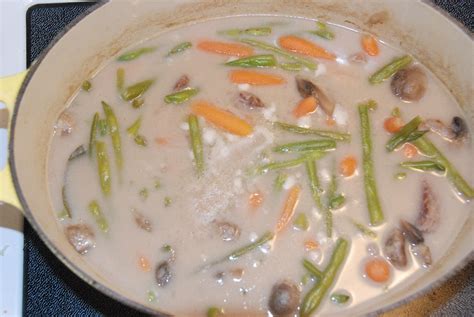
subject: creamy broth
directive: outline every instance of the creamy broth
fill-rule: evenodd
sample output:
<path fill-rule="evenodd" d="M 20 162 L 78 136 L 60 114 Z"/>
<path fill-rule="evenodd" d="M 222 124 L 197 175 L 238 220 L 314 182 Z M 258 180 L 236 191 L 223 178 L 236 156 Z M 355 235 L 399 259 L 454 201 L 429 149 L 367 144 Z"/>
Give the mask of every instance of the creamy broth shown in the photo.
<path fill-rule="evenodd" d="M 374 57 L 362 52 L 360 32 L 330 24 L 326 27 L 336 36 L 329 41 L 306 31 L 316 31 L 315 21 L 281 17 L 234 17 L 204 22 L 170 31 L 126 50 L 117 56 L 144 47 L 155 48 L 130 61 L 110 60 L 90 81 L 90 90 L 82 89 L 73 98 L 58 122 L 51 143 L 48 167 L 50 196 L 56 211 L 64 210 L 64 195 L 69 205 L 71 219 L 61 212 L 58 218 L 65 231 L 72 225 L 84 224 L 93 232 L 93 247 L 84 246 L 84 259 L 117 287 L 159 309 L 176 314 L 205 315 L 209 307 L 223 308 L 226 313 L 267 314 L 273 285 L 286 280 L 299 288 L 299 304 L 319 281 L 311 278 L 301 262 L 306 258 L 324 272 L 340 236 L 349 242 L 347 256 L 337 272 L 337 276 L 315 312 L 339 314 L 355 306 L 366 302 L 429 270 L 413 253 L 408 238 L 404 246 L 407 258 L 406 267 L 399 269 L 389 261 L 388 281 L 377 283 L 367 278 L 364 268 L 366 261 L 377 257 L 388 259 L 383 247 L 394 228 L 399 228 L 402 219 L 414 224 L 422 209 L 422 184 L 426 184 L 436 203 L 427 208 L 439 210 L 438 226 L 423 236 L 434 263 L 446 253 L 472 208 L 467 198 L 457 194 L 454 186 L 446 177 L 399 167 L 401 161 L 434 161 L 418 153 L 407 159 L 405 147 L 389 153 L 385 146 L 392 135 L 384 129 L 384 123 L 396 106 L 401 110 L 400 118 L 406 123 L 417 115 L 424 119 L 438 119 L 445 123 L 444 130 L 452 133 L 450 126 L 452 117 L 464 115 L 453 98 L 435 77 L 417 61 L 413 61 L 426 75 L 426 91 L 419 101 L 406 103 L 392 93 L 390 78 L 379 84 L 369 84 L 368 77 L 404 53 L 378 40 L 379 53 Z M 263 86 L 231 83 L 229 72 L 245 68 L 223 65 L 240 57 L 211 53 L 198 47 L 203 40 L 237 43 L 239 38 L 248 38 L 278 45 L 278 38 L 290 34 L 306 39 L 337 55 L 335 61 L 290 53 L 319 64 L 316 70 L 288 71 L 280 67 L 250 68 L 245 70 L 281 76 L 285 83 Z M 350 141 L 337 141 L 335 149 L 316 161 L 323 211 L 315 204 L 304 162 L 294 167 L 258 173 L 258 167 L 271 162 L 293 160 L 303 153 L 274 153 L 274 146 L 290 143 L 326 139 L 318 136 L 290 133 L 271 124 L 277 121 L 308 128 L 334 131 L 351 134 Z M 81 144 L 88 149 L 93 116 L 97 111 L 102 121 L 105 117 L 101 101 L 106 101 L 117 117 L 124 167 L 119 167 L 110 131 L 102 136 L 95 130 L 97 141 L 105 144 L 110 167 L 110 195 L 105 195 L 99 181 L 95 143 L 91 155 L 85 154 L 66 163 L 70 154 Z M 364 183 L 361 131 L 358 105 L 374 99 L 378 106 L 369 112 L 373 150 L 372 157 L 378 194 L 385 219 L 381 225 L 370 226 Z M 206 102 L 229 112 L 252 126 L 252 132 L 244 137 L 229 133 L 198 112 L 199 129 L 202 136 L 204 171 L 200 177 L 191 144 L 188 117 L 200 102 Z M 473 152 L 468 137 L 449 141 L 430 130 L 422 137 L 432 141 L 470 185 L 474 182 L 470 162 Z M 317 85 L 336 106 L 330 120 L 320 104 L 313 113 L 296 118 L 293 111 L 302 99 L 295 82 L 297 76 Z M 274 232 L 287 199 L 297 188 L 301 190 L 294 214 L 283 229 L 274 235 L 272 240 L 238 258 L 211 264 L 270 232 Z M 144 80 L 155 79 L 142 96 L 143 104 L 137 108 L 122 98 L 116 83 L 118 68 L 124 69 L 125 87 Z M 345 205 L 332 211 L 333 221 L 331 239 L 326 234 L 326 197 L 333 173 L 337 181 L 336 193 L 345 195 Z M 181 104 L 167 104 L 164 100 L 183 74 L 189 78 L 189 87 L 200 89 L 197 94 Z M 216 32 L 244 27 L 271 27 L 271 34 L 262 36 L 245 34 L 235 37 Z M 109 230 L 105 233 L 89 210 L 91 201 L 97 201 Z M 253 93 L 265 106 L 250 108 L 238 100 L 241 92 Z M 354 175 L 341 175 L 341 161 L 350 156 L 355 157 L 356 167 Z M 139 117 L 141 124 L 138 134 L 146 139 L 145 147 L 126 131 Z M 157 283 L 156 268 L 163 263 L 170 268 L 171 279 Z M 224 236 L 219 231 L 224 222 L 236 225 L 239 234 Z M 337 304 L 329 299 L 333 293 L 349 294 L 351 299 L 346 304 Z M 182 42 L 192 42 L 192 47 L 173 55 L 165 56 L 173 47 Z M 274 53 L 254 47 L 254 54 L 273 54 L 279 63 L 295 62 Z M 306 231 L 296 228 L 294 222 L 305 214 L 309 227 Z M 366 236 L 353 222 L 359 223 L 373 231 L 377 238 Z M 366 62 L 354 62 L 352 56 L 361 52 Z M 274 183 L 279 175 L 287 177 L 280 188 Z M 430 127 L 426 120 L 418 129 Z M 162 249 L 167 244 L 173 251 Z"/>

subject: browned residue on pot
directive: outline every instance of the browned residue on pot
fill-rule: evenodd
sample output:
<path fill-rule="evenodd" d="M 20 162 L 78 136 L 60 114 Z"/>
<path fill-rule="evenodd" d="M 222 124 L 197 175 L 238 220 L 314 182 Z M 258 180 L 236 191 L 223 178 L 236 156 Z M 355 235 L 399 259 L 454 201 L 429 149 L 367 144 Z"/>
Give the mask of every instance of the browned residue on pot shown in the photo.
<path fill-rule="evenodd" d="M 1 129 L 5 129 L 8 128 L 8 124 L 9 112 L 7 109 L 0 109 L 0 127 Z"/>

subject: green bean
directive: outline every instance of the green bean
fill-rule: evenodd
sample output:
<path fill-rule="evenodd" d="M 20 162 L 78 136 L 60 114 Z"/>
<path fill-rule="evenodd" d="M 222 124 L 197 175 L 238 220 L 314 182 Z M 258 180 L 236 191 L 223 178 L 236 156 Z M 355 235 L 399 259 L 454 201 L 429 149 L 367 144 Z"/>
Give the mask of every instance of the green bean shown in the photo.
<path fill-rule="evenodd" d="M 182 90 L 165 96 L 164 101 L 168 104 L 170 103 L 175 104 L 180 104 L 187 101 L 194 96 L 199 93 L 199 89 L 195 88 L 191 88 L 189 87 Z"/>
<path fill-rule="evenodd" d="M 172 203 L 172 201 L 171 197 L 168 197 L 168 196 L 164 198 L 164 205 L 165 207 L 169 207 Z"/>
<path fill-rule="evenodd" d="M 224 310 L 221 308 L 214 307 L 210 307 L 207 311 L 206 317 L 217 317 L 224 316 Z"/>
<path fill-rule="evenodd" d="M 322 280 L 323 276 L 323 272 L 316 267 L 313 263 L 306 259 L 303 259 L 303 265 L 304 267 L 311 275 L 319 280 Z"/>
<path fill-rule="evenodd" d="M 331 139 L 338 141 L 350 141 L 351 137 L 352 136 L 348 133 L 337 132 L 335 131 L 320 130 L 305 128 L 290 124 L 281 122 L 273 122 L 273 125 L 285 131 L 286 131 L 298 134 L 309 135 L 315 135 Z"/>
<path fill-rule="evenodd" d="M 345 203 L 345 196 L 341 194 L 340 194 L 333 197 L 329 200 L 329 209 L 332 210 L 336 210 L 342 207 Z"/>
<path fill-rule="evenodd" d="M 344 261 L 346 257 L 348 252 L 349 246 L 348 242 L 344 238 L 339 238 L 336 244 L 336 246 L 329 263 L 323 273 L 323 275 L 319 282 L 306 294 L 300 307 L 300 316 L 305 317 L 311 316 L 313 312 L 317 309 L 325 295 L 333 283 L 340 268 Z"/>
<path fill-rule="evenodd" d="M 309 159 L 314 159 L 316 160 L 323 157 L 325 154 L 324 152 L 314 151 L 313 151 L 294 159 L 285 161 L 281 161 L 273 162 L 266 164 L 257 167 L 256 172 L 258 174 L 263 174 L 269 171 L 270 170 L 275 170 L 284 168 L 293 167 L 300 165 L 304 163 Z"/>
<path fill-rule="evenodd" d="M 100 136 L 104 136 L 108 134 L 109 130 L 108 129 L 107 120 L 105 119 L 99 119 L 97 123 L 97 127 L 99 131 Z"/>
<path fill-rule="evenodd" d="M 365 189 L 367 204 L 371 225 L 380 225 L 384 220 L 384 215 L 380 203 L 377 191 L 377 188 L 372 157 L 372 148 L 371 129 L 369 115 L 369 103 L 361 104 L 358 107 L 360 119 L 363 157 L 364 185 Z"/>
<path fill-rule="evenodd" d="M 116 86 L 118 91 L 121 92 L 123 91 L 125 84 L 125 72 L 123 68 L 118 68 L 116 72 Z"/>
<path fill-rule="evenodd" d="M 269 54 L 264 54 L 266 55 L 255 55 L 247 57 L 245 57 L 225 63 L 226 66 L 232 66 L 248 68 L 263 67 L 274 67 L 278 64 L 274 56 Z"/>
<path fill-rule="evenodd" d="M 239 29 L 232 29 L 221 31 L 218 32 L 218 34 L 230 36 L 235 37 L 243 35 L 258 36 L 265 36 L 270 35 L 272 31 L 270 27 L 253 27 L 255 28 Z"/>
<path fill-rule="evenodd" d="M 92 85 L 90 81 L 89 80 L 85 80 L 85 82 L 84 80 L 81 86 L 81 89 L 87 92 L 92 88 Z"/>
<path fill-rule="evenodd" d="M 89 157 L 92 157 L 93 151 L 94 146 L 95 148 L 96 137 L 98 126 L 99 117 L 99 113 L 97 112 L 96 112 L 93 117 L 93 118 L 90 131 L 89 140 Z"/>
<path fill-rule="evenodd" d="M 166 56 L 169 56 L 177 54 L 182 52 L 192 47 L 192 43 L 190 42 L 184 42 L 182 43 L 181 43 L 172 48 L 167 54 Z"/>
<path fill-rule="evenodd" d="M 285 182 L 286 181 L 288 176 L 287 175 L 283 173 L 279 173 L 275 179 L 274 183 L 274 187 L 277 191 L 281 191 Z"/>
<path fill-rule="evenodd" d="M 334 39 L 335 37 L 334 33 L 330 30 L 328 28 L 326 24 L 322 22 L 318 21 L 316 24 L 318 28 L 318 30 L 312 31 L 309 32 L 325 39 L 330 40 Z"/>
<path fill-rule="evenodd" d="M 64 210 L 64 214 L 69 218 L 72 218 L 72 215 L 70 206 L 66 191 L 66 187 L 64 184 L 62 187 L 61 193 Z"/>
<path fill-rule="evenodd" d="M 417 171 L 428 171 L 445 172 L 446 168 L 441 164 L 437 162 L 429 160 L 425 160 L 421 161 L 409 161 L 401 162 L 399 166 Z"/>
<path fill-rule="evenodd" d="M 255 47 L 278 54 L 299 63 L 305 66 L 309 69 L 312 70 L 316 70 L 317 66 L 318 65 L 314 62 L 310 60 L 303 58 L 297 56 L 287 52 L 273 45 L 264 42 L 251 39 L 241 39 L 241 42 L 245 43 L 254 47 Z"/>
<path fill-rule="evenodd" d="M 147 293 L 147 300 L 150 302 L 154 302 L 156 300 L 156 296 L 155 292 L 154 292 L 150 290 Z"/>
<path fill-rule="evenodd" d="M 312 196 L 317 208 L 323 213 L 325 223 L 327 237 L 332 238 L 332 231 L 333 223 L 332 214 L 330 210 L 323 205 L 321 198 L 323 191 L 318 176 L 316 163 L 314 159 L 312 160 L 308 160 L 305 162 L 307 174 L 309 179 Z"/>
<path fill-rule="evenodd" d="M 299 230 L 306 231 L 309 229 L 309 222 L 307 217 L 305 213 L 299 213 L 295 218 L 293 222 L 294 229 L 295 228 Z"/>
<path fill-rule="evenodd" d="M 105 233 L 107 233 L 109 229 L 108 223 L 102 212 L 100 207 L 97 201 L 93 200 L 93 201 L 89 203 L 88 208 L 89 212 L 94 216 L 95 220 L 101 231 Z"/>
<path fill-rule="evenodd" d="M 377 84 L 381 83 L 392 76 L 398 71 L 404 68 L 410 64 L 413 60 L 411 56 L 405 55 L 406 56 L 399 57 L 395 59 L 377 71 L 369 77 L 369 82 L 372 84 Z"/>
<path fill-rule="evenodd" d="M 141 96 L 141 95 L 145 93 L 154 82 L 154 79 L 148 79 L 150 80 L 145 80 L 132 85 L 128 87 L 127 87 L 121 91 L 121 98 L 127 101 L 130 101 Z"/>
<path fill-rule="evenodd" d="M 280 63 L 278 66 L 282 69 L 284 70 L 298 72 L 302 70 L 303 69 L 303 65 L 299 63 Z"/>
<path fill-rule="evenodd" d="M 107 196 L 110 194 L 111 186 L 111 181 L 110 166 L 106 146 L 104 142 L 100 141 L 96 141 L 96 154 L 98 166 L 98 170 L 99 178 L 100 183 L 103 194 Z"/>
<path fill-rule="evenodd" d="M 398 172 L 400 173 L 397 173 L 394 175 L 395 179 L 400 180 L 402 180 L 406 178 L 407 176 L 407 174 L 403 172 Z"/>
<path fill-rule="evenodd" d="M 141 126 L 141 116 L 137 118 L 126 130 L 129 135 L 134 137 L 139 134 L 138 133 Z"/>
<path fill-rule="evenodd" d="M 109 132 L 111 136 L 113 148 L 115 155 L 115 160 L 118 168 L 121 169 L 123 164 L 123 160 L 121 148 L 121 140 L 118 122 L 114 112 L 110 105 L 103 101 L 102 100 L 102 104 L 105 115 L 107 121 L 107 125 L 109 129 Z"/>
<path fill-rule="evenodd" d="M 386 149 L 390 152 L 392 151 L 402 144 L 406 143 L 409 138 L 411 134 L 417 131 L 419 125 L 421 124 L 422 120 L 419 116 L 416 116 L 409 122 L 401 128 L 398 132 L 393 135 L 387 143 L 386 145 Z M 412 136 L 412 141 L 414 141 L 413 138 Z"/>
<path fill-rule="evenodd" d="M 457 170 L 443 154 L 436 147 L 427 137 L 422 137 L 413 142 L 413 143 L 421 153 L 433 159 L 440 164 L 445 167 L 446 171 L 446 176 L 448 179 L 454 186 L 456 190 L 460 195 L 469 200 L 474 198 L 474 190 L 459 173 Z"/>
<path fill-rule="evenodd" d="M 80 145 L 71 153 L 68 159 L 68 162 L 70 162 L 78 158 L 87 153 L 87 151 L 83 145 Z"/>
<path fill-rule="evenodd" d="M 391 116 L 398 117 L 402 116 L 401 115 L 401 113 L 399 107 L 396 107 L 392 110 L 391 115 Z"/>
<path fill-rule="evenodd" d="M 143 135 L 137 134 L 134 138 L 134 142 L 138 145 L 143 146 L 147 146 L 147 141 L 145 137 Z"/>
<path fill-rule="evenodd" d="M 377 238 L 377 233 L 367 227 L 361 223 L 358 222 L 351 218 L 349 218 L 352 224 L 364 235 L 370 238 L 375 239 Z"/>
<path fill-rule="evenodd" d="M 154 47 L 145 47 L 130 51 L 129 51 L 121 55 L 116 59 L 119 61 L 130 61 L 136 59 L 145 54 L 151 53 L 155 51 L 157 49 Z"/>
<path fill-rule="evenodd" d="M 193 152 L 196 170 L 198 175 L 200 176 L 203 174 L 205 166 L 204 164 L 203 149 L 202 140 L 202 136 L 198 118 L 194 115 L 189 115 L 188 120 L 189 129 L 190 133 L 191 144 Z"/>
<path fill-rule="evenodd" d="M 330 298 L 332 302 L 339 304 L 343 304 L 349 301 L 350 300 L 350 296 L 345 294 L 341 294 L 335 293 L 333 294 L 332 294 Z"/>
<path fill-rule="evenodd" d="M 140 97 L 138 97 L 132 100 L 132 107 L 135 109 L 137 109 L 141 107 L 144 103 L 144 99 Z"/>
<path fill-rule="evenodd" d="M 292 152 L 313 151 L 333 151 L 336 147 L 336 142 L 333 140 L 311 140 L 309 141 L 297 142 L 280 145 L 273 148 L 273 152 Z"/>
<path fill-rule="evenodd" d="M 143 188 L 139 191 L 139 195 L 142 200 L 146 200 L 148 197 L 149 193 L 147 188 Z"/>
<path fill-rule="evenodd" d="M 429 131 L 427 130 L 421 131 L 417 130 L 409 134 L 405 141 L 406 143 L 415 141 L 416 140 L 424 135 Z"/>

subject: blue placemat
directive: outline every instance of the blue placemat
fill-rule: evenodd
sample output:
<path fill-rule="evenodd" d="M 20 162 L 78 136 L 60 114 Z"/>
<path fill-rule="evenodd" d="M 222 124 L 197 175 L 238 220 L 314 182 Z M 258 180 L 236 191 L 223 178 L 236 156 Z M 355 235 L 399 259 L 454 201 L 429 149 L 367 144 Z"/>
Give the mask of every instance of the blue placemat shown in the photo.
<path fill-rule="evenodd" d="M 54 256 L 39 238 L 29 224 L 25 222 L 25 289 L 25 301 L 24 314 L 28 316 L 91 316 L 114 315 L 141 316 L 142 314 L 115 301 L 95 290 L 72 273 Z M 50 42 L 66 25 L 92 5 L 91 3 L 71 3 L 56 5 L 43 5 L 32 7 L 29 11 L 27 17 L 28 34 L 27 53 L 26 58 L 30 64 Z M 458 276 L 459 291 L 441 307 L 432 314 L 439 316 L 474 316 L 474 266 L 471 262 Z M 474 4 L 473 0 L 458 1 L 454 0 L 434 0 L 435 3 L 446 10 L 465 25 L 472 31 L 474 27 Z M 427 296 L 436 296 L 436 290 Z"/>

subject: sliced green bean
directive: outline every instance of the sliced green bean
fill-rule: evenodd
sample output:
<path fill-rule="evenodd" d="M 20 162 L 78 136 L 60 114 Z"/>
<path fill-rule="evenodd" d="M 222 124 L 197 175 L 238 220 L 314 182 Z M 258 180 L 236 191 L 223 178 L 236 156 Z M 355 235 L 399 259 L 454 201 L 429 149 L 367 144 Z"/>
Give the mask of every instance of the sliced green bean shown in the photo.
<path fill-rule="evenodd" d="M 307 217 L 305 213 L 298 213 L 300 214 L 296 215 L 295 219 L 293 222 L 293 227 L 299 230 L 306 231 L 309 229 L 309 222 Z"/>
<path fill-rule="evenodd" d="M 142 55 L 151 53 L 155 51 L 157 49 L 154 47 L 144 47 L 142 48 L 137 49 L 130 51 L 129 51 L 121 55 L 116 59 L 119 61 L 129 61 L 134 60 L 142 56 Z"/>
<path fill-rule="evenodd" d="M 424 160 L 422 161 L 407 161 L 400 163 L 400 166 L 406 168 L 417 171 L 428 172 L 432 171 L 439 172 L 443 172 L 443 174 L 446 170 L 445 166 L 437 162 L 430 160 Z"/>
<path fill-rule="evenodd" d="M 350 299 L 351 298 L 349 295 L 343 294 L 333 293 L 330 298 L 332 302 L 336 303 L 337 304 L 342 304 L 347 303 Z"/>
<path fill-rule="evenodd" d="M 105 196 L 109 196 L 111 189 L 111 181 L 110 166 L 106 146 L 104 142 L 100 141 L 96 141 L 95 146 L 96 144 L 96 155 L 98 167 L 98 172 L 100 184 L 102 191 Z"/>
<path fill-rule="evenodd" d="M 312 262 L 306 259 L 303 259 L 303 265 L 304 267 L 311 275 L 319 280 L 321 280 L 323 277 L 323 272 L 316 267 Z"/>
<path fill-rule="evenodd" d="M 140 196 L 142 200 L 146 200 L 148 198 L 149 194 L 148 190 L 145 186 L 145 188 L 142 188 L 139 192 L 139 196 Z"/>
<path fill-rule="evenodd" d="M 381 224 L 384 220 L 384 216 L 378 196 L 373 162 L 372 157 L 372 143 L 371 128 L 369 116 L 369 103 L 367 103 L 358 105 L 359 114 L 360 118 L 363 159 L 364 182 L 367 204 L 371 225 L 375 226 Z"/>
<path fill-rule="evenodd" d="M 125 88 L 121 91 L 121 98 L 127 101 L 130 101 L 143 95 L 150 87 L 154 82 L 156 80 L 152 79 L 148 79 L 150 80 L 145 80 L 137 83 Z"/>
<path fill-rule="evenodd" d="M 402 172 L 398 172 L 400 173 L 397 173 L 394 175 L 395 179 L 400 180 L 402 180 L 406 178 L 407 177 L 407 173 Z"/>
<path fill-rule="evenodd" d="M 64 214 L 69 218 L 72 218 L 71 208 L 69 202 L 68 197 L 66 191 L 66 187 L 64 184 L 62 187 L 61 193 L 64 210 Z"/>
<path fill-rule="evenodd" d="M 259 41 L 251 39 L 241 39 L 241 42 L 245 43 L 254 47 L 255 47 L 278 54 L 299 63 L 305 66 L 309 69 L 312 70 L 316 70 L 317 67 L 317 63 L 313 62 L 310 60 L 303 58 L 297 56 L 287 52 L 271 44 L 266 43 L 262 41 Z"/>
<path fill-rule="evenodd" d="M 141 116 L 140 116 L 126 129 L 128 130 L 126 130 L 129 135 L 134 137 L 137 135 L 138 135 L 140 127 L 141 127 Z"/>
<path fill-rule="evenodd" d="M 124 90 L 125 84 L 125 70 L 122 68 L 118 68 L 116 72 L 116 86 L 118 91 L 121 92 Z"/>
<path fill-rule="evenodd" d="M 175 104 L 180 104 L 187 101 L 194 96 L 199 93 L 199 89 L 195 88 L 191 88 L 189 87 L 182 90 L 165 96 L 164 101 L 168 104 L 170 103 Z"/>
<path fill-rule="evenodd" d="M 81 86 L 81 89 L 87 92 L 92 88 L 92 85 L 90 81 L 89 80 L 85 80 L 85 82 L 84 80 Z"/>
<path fill-rule="evenodd" d="M 140 97 L 138 97 L 132 100 L 132 107 L 136 109 L 140 108 L 144 103 L 144 99 Z"/>
<path fill-rule="evenodd" d="M 285 131 L 286 131 L 298 134 L 309 135 L 315 135 L 331 139 L 338 141 L 350 141 L 351 137 L 352 136 L 348 133 L 337 132 L 335 131 L 320 130 L 305 128 L 290 124 L 281 122 L 273 122 L 273 125 Z"/>
<path fill-rule="evenodd" d="M 413 60 L 411 56 L 405 55 L 406 56 L 399 57 L 395 59 L 377 71 L 369 77 L 369 82 L 372 84 L 377 84 L 381 83 L 392 76 L 398 71 L 408 66 Z"/>
<path fill-rule="evenodd" d="M 275 170 L 285 168 L 293 167 L 298 166 L 304 163 L 309 159 L 314 159 L 316 160 L 322 158 L 325 154 L 324 152 L 314 151 L 299 157 L 295 159 L 290 160 L 273 162 L 266 164 L 257 167 L 256 172 L 258 174 L 263 174 L 271 170 Z"/>
<path fill-rule="evenodd" d="M 318 29 L 313 31 L 310 31 L 310 33 L 314 34 L 322 38 L 329 40 L 333 40 L 335 37 L 334 33 L 329 29 L 325 23 L 319 21 L 317 22 L 316 23 L 316 27 L 317 25 Z"/>
<path fill-rule="evenodd" d="M 278 64 L 274 56 L 269 54 L 264 54 L 266 55 L 255 55 L 247 57 L 245 57 L 232 61 L 225 63 L 226 66 L 233 66 L 246 68 L 267 67 L 274 67 Z"/>
<path fill-rule="evenodd" d="M 93 200 L 93 201 L 89 203 L 88 208 L 89 211 L 95 219 L 95 220 L 101 231 L 105 233 L 107 233 L 109 229 L 108 223 L 101 210 L 100 206 L 97 201 Z"/>
<path fill-rule="evenodd" d="M 258 36 L 266 36 L 271 34 L 272 30 L 270 27 L 252 27 L 254 28 L 240 29 L 232 29 L 221 31 L 218 32 L 218 34 L 235 37 L 243 35 Z"/>
<path fill-rule="evenodd" d="M 336 210 L 340 208 L 344 205 L 346 200 L 344 195 L 340 194 L 338 194 L 330 199 L 329 202 L 329 209 L 332 210 Z"/>
<path fill-rule="evenodd" d="M 134 138 L 134 142 L 138 145 L 143 146 L 147 146 L 148 143 L 146 139 L 143 135 L 137 134 Z"/>
<path fill-rule="evenodd" d="M 118 121 L 112 108 L 106 102 L 102 101 L 102 104 L 105 115 L 107 122 L 108 129 L 111 136 L 113 148 L 115 155 L 115 160 L 118 168 L 121 169 L 123 164 L 123 159 L 121 147 L 121 140 L 119 128 Z"/>
<path fill-rule="evenodd" d="M 358 222 L 351 218 L 349 218 L 352 224 L 364 235 L 370 238 L 375 239 L 377 238 L 377 236 L 376 232 L 375 232 L 364 225 L 362 223 Z"/>
<path fill-rule="evenodd" d="M 100 136 L 104 136 L 108 134 L 109 132 L 108 128 L 107 121 L 106 119 L 99 119 L 97 123 L 97 126 Z"/>
<path fill-rule="evenodd" d="M 386 149 L 390 152 L 397 148 L 399 146 L 409 141 L 406 141 L 409 139 L 411 134 L 417 131 L 419 125 L 421 124 L 422 120 L 419 116 L 416 116 L 409 122 L 402 127 L 398 132 L 393 135 L 387 143 L 386 145 Z M 412 138 L 411 136 L 412 141 L 417 140 Z"/>
<path fill-rule="evenodd" d="M 327 237 L 332 238 L 332 231 L 333 225 L 332 212 L 327 208 L 323 205 L 321 197 L 323 190 L 320 183 L 318 176 L 316 161 L 314 160 L 307 160 L 305 163 L 306 169 L 310 184 L 311 194 L 312 192 L 312 197 L 315 202 L 316 206 L 323 214 L 325 223 Z"/>
<path fill-rule="evenodd" d="M 169 56 L 177 54 L 182 52 L 192 47 L 192 43 L 190 42 L 184 42 L 182 43 L 181 43 L 172 48 L 167 54 L 166 56 L 170 57 Z"/>
<path fill-rule="evenodd" d="M 293 152 L 314 151 L 321 151 L 325 152 L 334 150 L 336 147 L 336 142 L 333 140 L 311 140 L 309 141 L 297 142 L 280 145 L 273 148 L 273 152 Z"/>
<path fill-rule="evenodd" d="M 172 203 L 172 201 L 171 197 L 168 197 L 168 196 L 164 198 L 164 205 L 165 207 L 169 207 Z"/>
<path fill-rule="evenodd" d="M 68 162 L 70 162 L 82 156 L 87 153 L 87 151 L 83 145 L 79 145 L 70 155 L 68 159 Z"/>
<path fill-rule="evenodd" d="M 303 69 L 303 65 L 299 63 L 281 63 L 278 65 L 281 69 L 289 71 L 298 72 L 302 70 Z"/>
<path fill-rule="evenodd" d="M 156 300 L 156 296 L 155 292 L 154 292 L 151 290 L 150 289 L 147 293 L 147 300 L 150 302 L 154 302 Z"/>
<path fill-rule="evenodd" d="M 274 183 L 274 187 L 277 191 L 281 191 L 283 188 L 283 186 L 288 177 L 287 175 L 283 173 L 279 173 L 275 179 Z"/>
<path fill-rule="evenodd" d="M 326 294 L 334 282 L 339 270 L 343 263 L 349 251 L 349 242 L 342 238 L 338 238 L 337 242 L 329 263 L 323 273 L 322 277 L 305 296 L 300 307 L 300 317 L 310 317 L 318 307 Z"/>
<path fill-rule="evenodd" d="M 97 136 L 96 136 L 98 128 L 99 117 L 99 113 L 97 112 L 96 112 L 93 117 L 89 137 L 89 157 L 92 157 L 94 146 L 95 148 L 95 144 Z"/>
<path fill-rule="evenodd" d="M 193 152 L 196 170 L 199 176 L 203 174 L 205 166 L 204 163 L 203 148 L 202 141 L 202 137 L 201 130 L 199 125 L 199 121 L 196 115 L 190 115 L 188 118 L 188 122 L 190 134 L 191 144 Z"/>
<path fill-rule="evenodd" d="M 224 310 L 222 308 L 214 307 L 210 307 L 207 311 L 206 316 L 209 317 L 217 317 L 224 316 Z"/>

